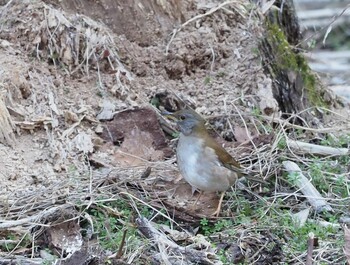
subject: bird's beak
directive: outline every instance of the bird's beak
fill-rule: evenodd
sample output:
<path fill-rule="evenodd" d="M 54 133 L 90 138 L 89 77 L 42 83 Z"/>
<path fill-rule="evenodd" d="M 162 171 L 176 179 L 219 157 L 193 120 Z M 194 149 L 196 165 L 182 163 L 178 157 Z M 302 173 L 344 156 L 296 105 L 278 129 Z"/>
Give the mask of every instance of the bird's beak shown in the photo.
<path fill-rule="evenodd" d="M 179 120 L 173 115 L 175 114 L 167 111 L 162 111 L 161 114 L 163 116 L 170 119 L 171 120 L 175 121 L 175 122 Z"/>

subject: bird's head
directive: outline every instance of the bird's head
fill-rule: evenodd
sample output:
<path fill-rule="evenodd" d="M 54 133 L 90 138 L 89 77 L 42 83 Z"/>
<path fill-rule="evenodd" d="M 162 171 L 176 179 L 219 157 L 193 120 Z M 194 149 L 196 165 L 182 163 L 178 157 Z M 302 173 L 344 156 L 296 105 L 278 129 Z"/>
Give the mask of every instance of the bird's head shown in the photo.
<path fill-rule="evenodd" d="M 189 109 L 183 109 L 185 110 L 180 110 L 174 113 L 166 113 L 165 115 L 170 118 L 176 121 L 179 128 L 181 132 L 182 133 L 187 136 L 193 133 L 194 132 L 199 132 L 203 130 L 205 131 L 205 120 L 197 113 L 193 110 Z"/>

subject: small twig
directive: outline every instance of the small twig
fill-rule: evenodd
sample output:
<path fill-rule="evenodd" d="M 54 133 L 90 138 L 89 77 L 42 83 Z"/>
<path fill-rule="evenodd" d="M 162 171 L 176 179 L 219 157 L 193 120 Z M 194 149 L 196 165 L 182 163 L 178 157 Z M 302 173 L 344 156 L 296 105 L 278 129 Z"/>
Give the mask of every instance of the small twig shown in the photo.
<path fill-rule="evenodd" d="M 211 76 L 214 70 L 215 61 L 216 55 L 215 57 L 215 52 L 212 46 L 210 44 L 210 48 L 212 55 L 212 61 L 210 69 L 210 74 Z"/>
<path fill-rule="evenodd" d="M 79 126 L 81 122 L 85 117 L 87 115 L 83 115 L 80 119 L 69 128 L 65 130 L 62 134 L 60 138 L 63 139 L 69 136 L 77 126 Z"/>
<path fill-rule="evenodd" d="M 254 150 L 258 150 L 258 149 L 253 140 L 249 132 L 248 126 L 247 126 L 246 122 L 241 113 L 237 107 L 233 102 L 232 104 L 238 114 L 244 125 L 244 127 L 247 133 L 247 135 L 249 138 L 249 140 L 254 148 Z M 258 161 L 259 171 L 261 173 L 263 172 L 261 162 L 260 164 L 261 158 L 260 160 L 260 155 L 257 151 L 256 153 L 258 157 Z"/>
<path fill-rule="evenodd" d="M 121 195 L 125 195 L 129 197 L 134 203 L 134 199 L 135 200 L 145 205 L 153 210 L 158 214 L 162 216 L 168 220 L 175 223 L 176 225 L 180 225 L 168 216 L 162 212 L 158 210 L 154 207 L 138 198 L 127 192 L 120 192 L 119 194 Z"/>
<path fill-rule="evenodd" d="M 306 261 L 305 265 L 312 265 L 313 263 L 312 255 L 314 248 L 314 235 L 311 231 L 309 234 L 308 242 L 307 240 L 308 247 L 307 252 Z"/>
<path fill-rule="evenodd" d="M 103 86 L 100 70 L 100 68 L 97 56 L 96 57 L 96 53 L 93 54 L 93 55 L 96 61 L 97 73 L 99 84 L 98 88 L 101 93 L 103 98 L 105 97 L 104 88 L 104 84 Z"/>
<path fill-rule="evenodd" d="M 4 246 L 8 244 L 17 244 L 18 242 L 18 240 L 2 239 L 4 240 L 0 240 L 0 246 Z"/>
<path fill-rule="evenodd" d="M 128 230 L 126 228 L 123 232 L 123 234 L 121 242 L 117 253 L 116 258 L 119 259 L 122 257 L 123 253 L 123 248 L 125 244 L 125 241 L 127 233 Z"/>
<path fill-rule="evenodd" d="M 14 255 L 16 256 L 8 255 L 10 256 L 6 256 L 6 258 L 2 257 L 1 259 L 1 263 L 4 264 L 17 264 L 36 265 L 40 265 L 44 264 L 48 261 L 41 258 L 30 258 L 22 256 Z"/>
<path fill-rule="evenodd" d="M 13 130 L 14 128 L 14 123 L 4 101 L 0 95 L 0 142 L 4 144 L 8 144 L 10 146 L 14 145 L 15 141 L 15 138 Z"/>

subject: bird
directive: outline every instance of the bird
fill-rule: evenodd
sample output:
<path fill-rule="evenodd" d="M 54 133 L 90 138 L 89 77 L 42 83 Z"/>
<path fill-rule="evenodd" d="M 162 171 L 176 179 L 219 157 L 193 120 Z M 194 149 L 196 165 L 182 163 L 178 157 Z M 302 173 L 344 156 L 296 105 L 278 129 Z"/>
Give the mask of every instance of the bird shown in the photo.
<path fill-rule="evenodd" d="M 213 192 L 221 192 L 220 199 L 216 211 L 211 215 L 218 217 L 220 213 L 225 191 L 235 184 L 238 179 L 245 174 L 240 164 L 218 143 L 210 135 L 205 126 L 206 122 L 204 118 L 192 109 L 183 109 L 173 113 L 167 112 L 165 116 L 177 122 L 180 133 L 176 150 L 177 164 L 180 172 L 184 179 L 192 186 L 192 190 L 199 190 L 200 194 L 195 203 L 196 204 L 200 196 L 202 191 Z"/>

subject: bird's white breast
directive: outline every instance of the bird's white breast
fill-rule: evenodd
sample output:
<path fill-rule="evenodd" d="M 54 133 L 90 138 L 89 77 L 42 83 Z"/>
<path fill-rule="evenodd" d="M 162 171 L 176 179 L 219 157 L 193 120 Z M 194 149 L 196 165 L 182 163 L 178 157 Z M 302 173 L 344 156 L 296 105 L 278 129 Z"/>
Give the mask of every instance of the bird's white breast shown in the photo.
<path fill-rule="evenodd" d="M 191 182 L 195 182 L 195 183 L 199 181 L 200 177 L 197 172 L 198 171 L 197 167 L 199 158 L 199 154 L 200 154 L 202 150 L 203 140 L 194 137 L 181 135 L 179 141 L 177 149 L 177 158 L 178 164 L 180 171 L 186 180 L 192 184 Z"/>
<path fill-rule="evenodd" d="M 213 149 L 205 146 L 203 140 L 197 137 L 181 135 L 180 136 L 177 148 L 177 161 L 179 169 L 185 180 L 192 186 L 197 189 L 205 191 L 223 191 L 229 188 L 229 182 L 227 178 L 227 174 L 231 174 L 230 170 L 227 169 L 221 165 Z"/>

